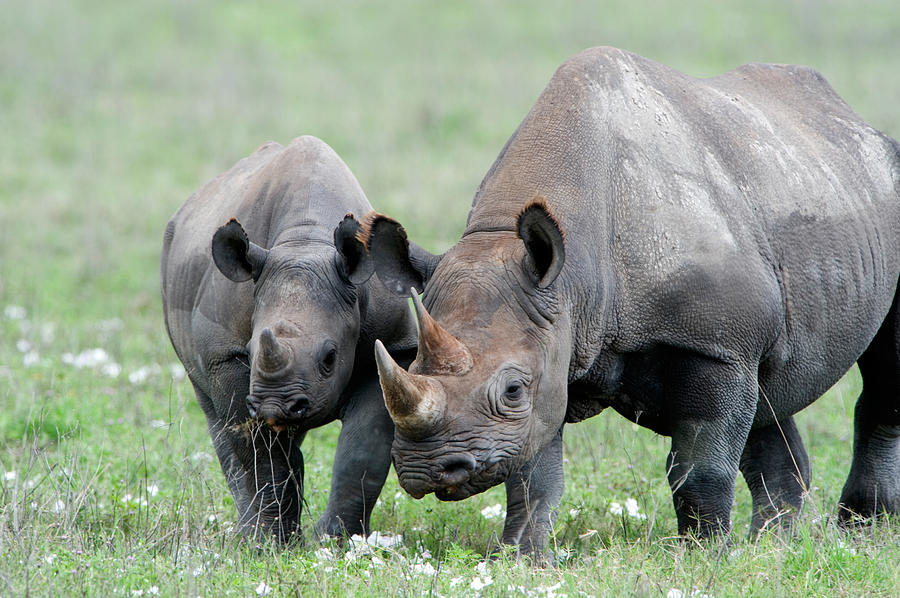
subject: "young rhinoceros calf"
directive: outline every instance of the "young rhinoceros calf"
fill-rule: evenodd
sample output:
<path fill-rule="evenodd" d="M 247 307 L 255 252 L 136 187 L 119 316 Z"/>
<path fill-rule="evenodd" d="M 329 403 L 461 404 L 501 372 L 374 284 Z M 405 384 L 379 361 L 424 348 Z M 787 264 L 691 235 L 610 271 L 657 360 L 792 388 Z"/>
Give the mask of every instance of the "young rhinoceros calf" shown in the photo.
<path fill-rule="evenodd" d="M 737 471 L 747 480 L 753 499 L 753 529 L 799 507 L 809 482 L 809 461 L 792 416 L 815 400 L 858 360 L 865 386 L 856 408 L 853 464 L 841 498 L 842 514 L 900 513 L 900 324 L 896 296 L 900 266 L 900 146 L 864 123 L 815 71 L 804 67 L 751 64 L 711 79 L 695 79 L 624 51 L 596 47 L 564 63 L 487 174 L 475 196 L 463 238 L 440 259 L 406 247 L 403 229 L 383 216 L 368 222 L 368 247 L 380 278 L 399 292 L 424 286 L 424 301 L 417 304 L 421 335 L 417 357 L 407 372 L 393 362 L 384 347 L 375 345 L 385 400 L 397 427 L 392 454 L 401 485 L 416 497 L 432 492 L 441 500 L 459 500 L 506 481 L 509 506 L 503 540 L 535 553 L 543 551 L 562 490 L 561 445 L 563 423 L 582 420 L 610 406 L 628 419 L 673 439 L 666 466 L 680 532 L 705 536 L 728 530 Z"/>
<path fill-rule="evenodd" d="M 299 447 L 307 430 L 339 419 L 343 422 L 334 463 L 328 508 L 319 520 L 316 531 L 334 535 L 368 533 L 370 513 L 389 470 L 393 425 L 384 407 L 372 353 L 376 337 L 411 357 L 415 347 L 415 325 L 406 300 L 390 293 L 371 274 L 373 269 L 357 236 L 359 224 L 351 214 L 365 214 L 372 209 L 352 173 L 330 147 L 314 137 L 299 137 L 286 147 L 270 142 L 192 195 L 167 224 L 162 255 L 162 295 L 166 325 L 171 341 L 189 376 L 208 423 L 209 432 L 236 505 L 243 532 L 266 531 L 285 541 L 298 532 L 302 500 L 303 462 Z"/>

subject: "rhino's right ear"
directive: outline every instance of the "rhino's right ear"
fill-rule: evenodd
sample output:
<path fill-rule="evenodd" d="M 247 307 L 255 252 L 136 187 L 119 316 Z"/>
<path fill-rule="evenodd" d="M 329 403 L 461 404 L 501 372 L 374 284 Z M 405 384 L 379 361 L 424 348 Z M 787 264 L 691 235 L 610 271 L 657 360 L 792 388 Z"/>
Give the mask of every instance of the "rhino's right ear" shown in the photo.
<path fill-rule="evenodd" d="M 431 254 L 414 243 L 409 242 L 405 231 L 399 223 L 388 217 L 371 211 L 363 220 L 362 227 L 359 236 L 366 246 L 378 277 L 387 288 L 394 293 L 403 297 L 408 297 L 410 287 L 415 288 L 420 294 L 434 271 L 442 256 Z"/>
<path fill-rule="evenodd" d="M 268 255 L 268 250 L 250 242 L 242 226 L 236 219 L 232 218 L 229 222 L 218 229 L 213 236 L 211 249 L 214 262 L 221 273 L 234 282 L 256 281 L 262 270 Z"/>

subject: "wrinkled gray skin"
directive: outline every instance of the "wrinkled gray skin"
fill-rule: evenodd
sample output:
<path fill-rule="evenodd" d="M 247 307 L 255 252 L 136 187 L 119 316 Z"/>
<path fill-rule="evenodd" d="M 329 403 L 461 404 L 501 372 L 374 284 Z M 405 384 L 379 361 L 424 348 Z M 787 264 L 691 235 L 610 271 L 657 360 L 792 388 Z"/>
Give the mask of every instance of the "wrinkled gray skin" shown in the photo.
<path fill-rule="evenodd" d="M 403 229 L 386 217 L 374 217 L 367 242 L 379 276 L 398 292 L 425 284 L 423 304 L 435 321 L 433 342 L 420 339 L 418 356 L 406 374 L 376 345 L 385 400 L 397 426 L 392 455 L 401 485 L 416 497 L 433 491 L 442 500 L 459 500 L 505 481 L 509 505 L 503 540 L 531 553 L 542 553 L 563 488 L 561 457 L 562 427 L 608 408 L 673 440 L 666 466 L 680 533 L 705 537 L 728 530 L 737 472 L 741 471 L 752 493 L 754 531 L 799 509 L 810 480 L 809 461 L 792 416 L 818 398 L 858 360 L 865 388 L 857 403 L 852 467 L 841 497 L 841 518 L 900 512 L 900 324 L 895 297 L 900 269 L 900 151 L 896 142 L 863 123 L 818 73 L 805 67 L 752 64 L 710 79 L 696 79 L 621 50 L 595 47 L 564 63 L 489 171 L 476 194 L 462 240 L 440 258 L 405 249 Z"/>
<path fill-rule="evenodd" d="M 374 338 L 386 339 L 401 355 L 415 351 L 415 326 L 405 300 L 387 292 L 367 264 L 364 247 L 356 238 L 359 222 L 345 214 L 365 214 L 372 209 L 352 173 L 328 145 L 313 137 L 300 137 L 286 147 L 270 142 L 192 195 L 167 224 L 162 255 L 162 291 L 165 320 L 171 341 L 189 376 L 208 423 L 209 432 L 236 505 L 242 530 L 251 535 L 265 532 L 287 542 L 298 532 L 302 505 L 303 460 L 299 447 L 307 430 L 338 419 L 342 420 L 327 509 L 318 521 L 317 532 L 331 535 L 369 533 L 369 516 L 389 469 L 393 425 L 385 410 L 372 357 Z"/>

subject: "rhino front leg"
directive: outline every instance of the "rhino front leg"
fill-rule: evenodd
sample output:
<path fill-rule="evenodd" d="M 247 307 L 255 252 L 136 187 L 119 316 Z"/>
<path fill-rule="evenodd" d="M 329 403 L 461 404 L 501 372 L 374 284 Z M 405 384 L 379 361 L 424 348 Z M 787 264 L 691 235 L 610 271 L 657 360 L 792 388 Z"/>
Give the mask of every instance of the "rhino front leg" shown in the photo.
<path fill-rule="evenodd" d="M 248 419 L 248 415 L 241 415 L 243 407 L 230 398 L 227 405 L 217 404 L 194 383 L 195 393 L 207 419 L 208 429 L 227 483 L 233 495 L 238 514 L 238 524 L 243 534 L 254 537 L 260 534 L 272 535 L 282 542 L 290 541 L 299 534 L 302 503 L 303 459 L 298 446 L 303 437 L 291 438 L 285 433 L 278 434 Z M 247 396 L 235 390 L 233 396 Z"/>
<path fill-rule="evenodd" d="M 380 494 L 390 467 L 394 425 L 385 407 L 377 377 L 371 376 L 354 391 L 343 413 L 341 430 L 333 467 L 329 498 L 325 513 L 320 518 L 316 526 L 317 533 L 338 536 L 370 533 L 370 518 L 372 509 Z"/>
<path fill-rule="evenodd" d="M 551 443 L 528 462 L 505 482 L 507 497 L 507 514 L 501 541 L 505 544 L 516 545 L 519 553 L 529 555 L 539 560 L 543 559 L 556 517 L 558 508 L 564 489 L 564 476 L 562 463 L 563 429 L 561 426 Z"/>
<path fill-rule="evenodd" d="M 705 538 L 731 531 L 730 515 L 739 463 L 754 417 L 758 395 L 756 377 L 749 374 L 749 369 L 739 364 L 728 364 L 715 360 L 696 357 L 687 359 L 682 368 L 673 368 L 670 391 L 672 410 L 676 417 L 672 430 L 672 448 L 667 461 L 667 475 L 678 520 L 679 534 Z"/>
<path fill-rule="evenodd" d="M 751 526 L 751 537 L 770 525 L 789 526 L 800 510 L 810 483 L 810 468 L 808 456 L 793 418 L 789 417 L 769 426 L 752 430 L 749 435 L 740 462 L 740 469 L 751 492 L 753 507 Z"/>

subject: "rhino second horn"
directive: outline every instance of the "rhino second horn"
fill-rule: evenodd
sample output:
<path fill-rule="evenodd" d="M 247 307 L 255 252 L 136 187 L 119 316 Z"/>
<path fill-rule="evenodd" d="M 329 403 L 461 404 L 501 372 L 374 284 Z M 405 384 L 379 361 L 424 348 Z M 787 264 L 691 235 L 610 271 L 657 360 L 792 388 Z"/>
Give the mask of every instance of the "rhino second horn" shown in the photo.
<path fill-rule="evenodd" d="M 428 374 L 441 375 L 463 375 L 472 367 L 473 363 L 471 354 L 467 347 L 443 328 L 432 318 L 423 305 L 415 289 L 410 289 L 415 308 L 418 324 L 418 349 L 416 358 L 418 371 Z"/>
<path fill-rule="evenodd" d="M 276 373 L 286 368 L 290 363 L 290 350 L 279 342 L 274 333 L 270 328 L 265 328 L 261 333 L 259 339 L 259 349 L 257 359 L 257 366 L 261 371 L 269 373 Z"/>
<path fill-rule="evenodd" d="M 438 383 L 423 376 L 410 374 L 394 361 L 380 340 L 375 341 L 375 356 L 386 407 L 397 428 L 408 435 L 425 435 L 443 415 L 446 402 L 443 390 Z"/>

